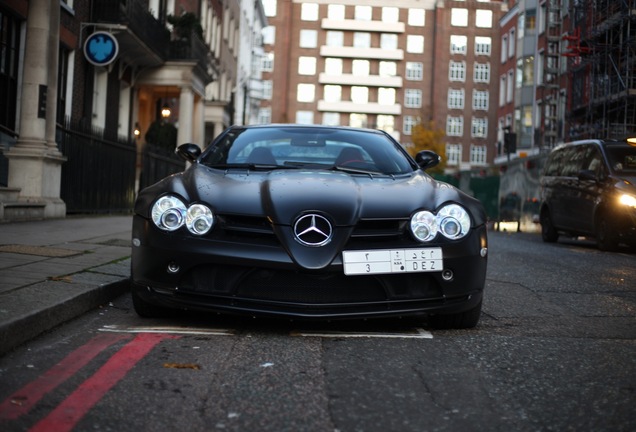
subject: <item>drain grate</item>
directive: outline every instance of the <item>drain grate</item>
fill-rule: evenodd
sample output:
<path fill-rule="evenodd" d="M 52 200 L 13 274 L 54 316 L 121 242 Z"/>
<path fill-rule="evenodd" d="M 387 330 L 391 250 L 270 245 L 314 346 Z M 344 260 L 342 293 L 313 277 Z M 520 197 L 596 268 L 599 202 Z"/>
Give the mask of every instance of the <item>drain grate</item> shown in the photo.
<path fill-rule="evenodd" d="M 43 246 L 17 245 L 0 245 L 0 252 L 12 253 L 50 257 L 68 257 L 82 254 L 83 251 L 72 250 L 66 249 Z"/>

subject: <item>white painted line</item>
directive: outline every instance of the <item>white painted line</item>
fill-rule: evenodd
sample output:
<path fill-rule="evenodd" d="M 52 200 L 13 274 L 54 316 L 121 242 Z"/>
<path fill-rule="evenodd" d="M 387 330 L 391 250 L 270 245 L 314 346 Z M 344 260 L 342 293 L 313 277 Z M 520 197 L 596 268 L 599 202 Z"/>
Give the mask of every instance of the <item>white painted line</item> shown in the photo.
<path fill-rule="evenodd" d="M 232 336 L 235 334 L 234 330 L 224 329 L 214 329 L 200 328 L 184 327 L 162 326 L 135 326 L 131 327 L 116 325 L 107 325 L 99 329 L 99 331 L 107 332 L 130 333 L 162 333 L 175 334 L 198 335 L 207 335 Z"/>
<path fill-rule="evenodd" d="M 290 334 L 293 336 L 310 337 L 326 337 L 349 338 L 392 338 L 415 339 L 433 339 L 433 336 L 430 332 L 420 328 L 416 328 L 409 332 L 409 331 L 394 333 L 359 332 L 355 333 L 342 331 L 342 332 L 337 331 L 331 332 L 314 332 L 310 331 L 306 332 L 299 331 L 295 331 Z"/>

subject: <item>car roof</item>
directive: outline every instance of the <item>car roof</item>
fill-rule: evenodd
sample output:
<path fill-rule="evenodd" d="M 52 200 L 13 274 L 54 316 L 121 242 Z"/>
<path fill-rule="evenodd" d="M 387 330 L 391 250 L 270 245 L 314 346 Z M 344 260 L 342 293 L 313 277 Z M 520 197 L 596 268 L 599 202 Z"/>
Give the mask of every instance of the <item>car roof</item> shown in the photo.
<path fill-rule="evenodd" d="M 587 139 L 585 140 L 581 140 L 564 143 L 556 147 L 554 150 L 575 146 L 584 145 L 595 144 L 602 147 L 635 147 L 628 143 L 626 139 L 621 140 L 613 139 Z"/>
<path fill-rule="evenodd" d="M 247 125 L 234 125 L 230 128 L 239 129 L 279 129 L 283 128 L 304 129 L 334 130 L 341 130 L 365 132 L 386 135 L 386 132 L 376 129 L 358 127 L 344 126 L 333 126 L 325 125 L 307 124 L 285 123 L 267 123 L 269 124 Z"/>

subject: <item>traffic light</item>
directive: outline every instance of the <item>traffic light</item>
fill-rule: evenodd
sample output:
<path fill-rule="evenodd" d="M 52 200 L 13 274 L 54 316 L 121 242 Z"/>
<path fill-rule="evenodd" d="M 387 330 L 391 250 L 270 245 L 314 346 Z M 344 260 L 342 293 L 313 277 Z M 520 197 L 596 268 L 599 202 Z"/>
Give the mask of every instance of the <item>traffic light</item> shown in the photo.
<path fill-rule="evenodd" d="M 516 153 L 516 133 L 505 133 L 504 136 L 504 153 L 509 154 Z"/>

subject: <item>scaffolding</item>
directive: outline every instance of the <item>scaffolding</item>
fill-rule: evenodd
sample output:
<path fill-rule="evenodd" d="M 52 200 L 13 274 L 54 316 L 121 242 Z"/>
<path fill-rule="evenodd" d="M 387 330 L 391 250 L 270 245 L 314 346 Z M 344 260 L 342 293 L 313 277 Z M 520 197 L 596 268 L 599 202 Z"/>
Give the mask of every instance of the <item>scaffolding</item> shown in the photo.
<path fill-rule="evenodd" d="M 571 84 L 570 104 L 567 119 L 569 126 L 569 136 L 571 140 L 590 138 L 612 138 L 621 139 L 636 132 L 636 0 L 581 0 L 572 3 L 569 31 L 567 36 L 568 48 L 563 55 L 568 58 Z"/>
<path fill-rule="evenodd" d="M 545 0 L 546 12 L 545 16 L 546 20 L 544 57 L 543 66 L 543 80 L 544 84 L 542 97 L 543 119 L 542 130 L 543 140 L 542 147 L 548 149 L 554 148 L 558 142 L 563 140 L 563 124 L 562 119 L 564 113 L 559 112 L 560 102 L 563 98 L 561 76 L 561 61 L 561 49 L 563 30 L 561 0 Z"/>

